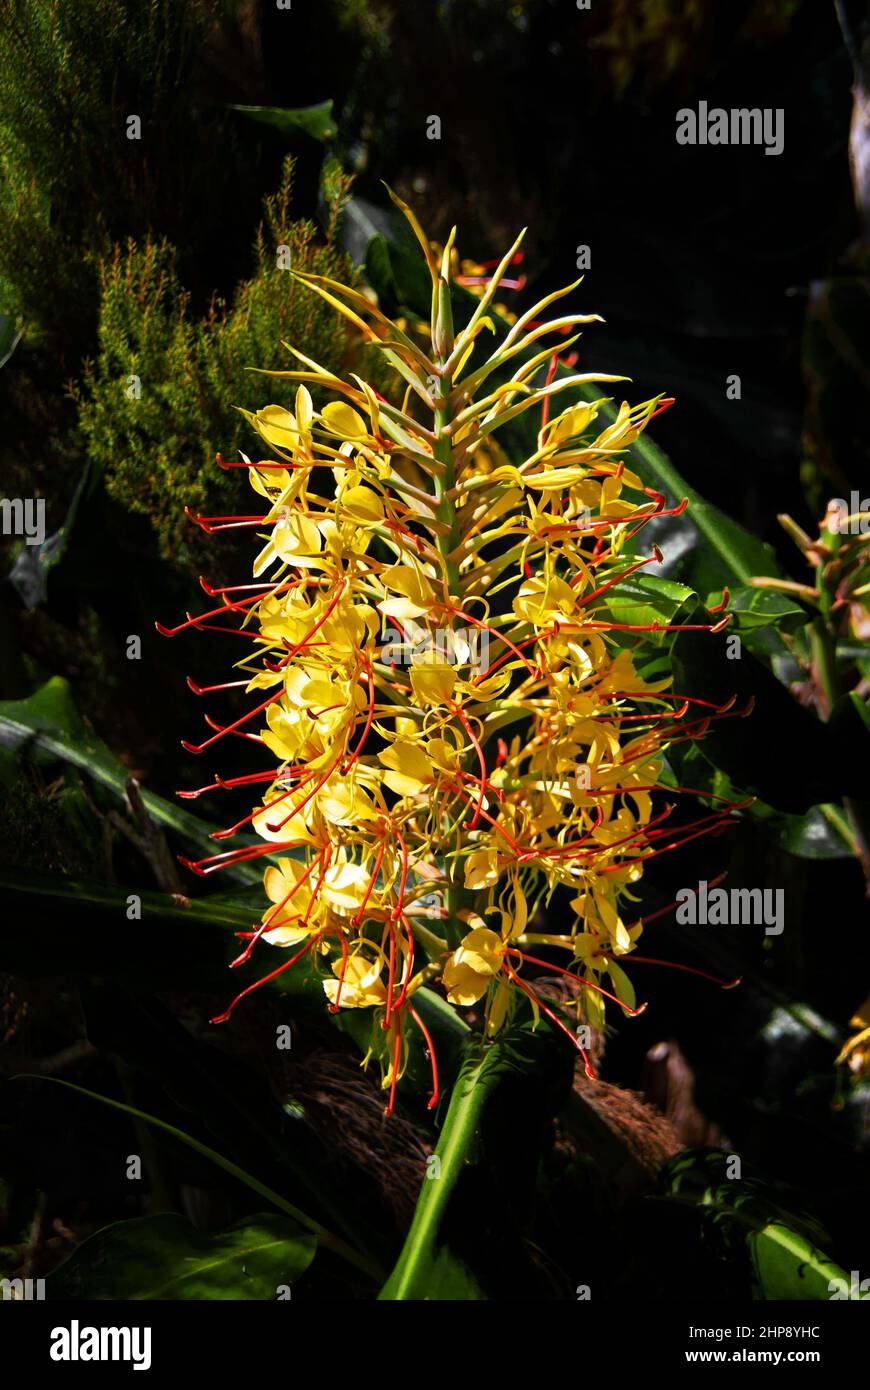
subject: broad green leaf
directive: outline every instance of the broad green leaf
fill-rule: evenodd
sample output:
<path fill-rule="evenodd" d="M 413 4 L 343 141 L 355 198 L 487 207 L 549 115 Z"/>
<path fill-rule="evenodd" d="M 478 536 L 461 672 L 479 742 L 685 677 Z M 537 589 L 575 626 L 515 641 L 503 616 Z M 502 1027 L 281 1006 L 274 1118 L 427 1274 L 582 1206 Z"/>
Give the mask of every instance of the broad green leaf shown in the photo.
<path fill-rule="evenodd" d="M 787 814 L 757 797 L 741 814 L 753 820 L 786 850 L 797 857 L 811 859 L 847 858 L 855 853 L 854 834 L 842 809 L 833 803 L 813 806 L 804 814 Z M 720 768 L 716 767 L 703 753 L 703 743 L 674 746 L 669 750 L 666 761 L 665 784 L 691 787 L 702 799 L 709 795 L 711 808 L 715 805 L 714 796 L 738 803 L 745 795 Z"/>
<path fill-rule="evenodd" d="M 755 574 L 777 575 L 779 570 L 773 548 L 757 538 L 711 503 L 707 502 L 688 482 L 648 434 L 644 433 L 628 451 L 631 459 L 630 466 L 640 474 L 645 482 L 663 492 L 671 505 L 688 498 L 688 516 L 677 518 L 678 522 L 693 524 L 702 538 L 708 561 L 712 558 L 725 583 L 748 583 Z M 684 571 L 696 588 L 703 589 L 698 571 L 710 571 L 712 565 L 688 566 Z M 583 392 L 588 400 L 595 400 L 595 393 L 585 386 Z M 606 419 L 613 411 L 613 406 L 601 409 Z M 644 537 L 648 534 L 655 540 L 654 532 L 643 532 Z M 715 587 L 715 581 L 708 586 Z"/>
<path fill-rule="evenodd" d="M 685 585 L 649 574 L 635 573 L 620 581 L 606 596 L 605 607 L 615 622 L 638 626 L 667 625 L 674 623 L 681 608 L 686 604 L 697 599 L 694 591 Z"/>
<path fill-rule="evenodd" d="M 0 746 L 45 762 L 57 761 L 75 766 L 123 800 L 129 773 L 76 710 L 68 683 L 62 677 L 53 677 L 32 696 L 25 700 L 0 702 Z M 207 854 L 215 853 L 215 843 L 210 837 L 213 827 L 187 811 L 142 788 L 142 799 L 150 815 L 161 825 L 176 832 L 189 845 Z M 239 864 L 224 871 L 228 877 L 244 883 L 262 882 L 262 867 Z M 241 837 L 234 844 L 246 843 Z"/>
<path fill-rule="evenodd" d="M 734 614 L 734 626 L 737 631 L 749 631 L 760 628 L 773 627 L 790 633 L 803 626 L 810 620 L 810 613 L 795 599 L 781 592 L 747 585 L 731 589 L 728 611 Z M 708 606 L 721 602 L 722 594 L 720 590 L 708 596 L 707 602 Z"/>
<path fill-rule="evenodd" d="M 333 116 L 333 100 L 329 99 L 321 103 L 303 108 L 287 108 L 231 104 L 229 108 L 243 114 L 256 121 L 271 126 L 285 136 L 301 131 L 322 142 L 331 140 L 338 131 Z"/>
<path fill-rule="evenodd" d="M 11 1078 L 20 1082 L 58 1085 L 128 1115 L 160 1130 L 191 1149 L 255 1192 L 316 1237 L 320 1247 L 329 1250 L 373 1278 L 379 1278 L 380 1272 L 376 1265 L 365 1255 L 355 1249 L 252 1175 L 213 1149 L 176 1127 L 135 1107 L 99 1094 L 56 1077 L 32 1075 Z"/>
<path fill-rule="evenodd" d="M 27 870 L 1 869 L 0 878 L 5 908 L 0 924 L 0 960 L 3 968 L 27 978 L 43 978 L 49 975 L 109 975 L 130 984 L 158 989 L 185 988 L 220 989 L 222 985 L 237 991 L 245 981 L 227 971 L 228 957 L 239 949 L 231 934 L 250 929 L 259 912 L 225 900 L 224 895 L 194 899 L 136 889 L 142 923 L 128 919 L 130 889 Z M 279 977 L 275 984 L 291 992 L 315 994 L 313 984 L 294 969 Z"/>
<path fill-rule="evenodd" d="M 400 311 L 410 311 L 427 321 L 430 313 L 431 281 L 422 257 L 416 252 L 390 241 L 384 235 L 376 235 L 369 242 L 365 258 L 365 271 L 369 282 L 377 292 L 380 305 L 386 313 L 394 315 Z M 477 303 L 465 290 L 458 297 L 453 286 L 454 319 L 458 327 L 468 319 L 471 311 L 467 302 Z"/>
<path fill-rule="evenodd" d="M 767 1224 L 759 1232 L 750 1232 L 747 1238 L 761 1297 L 766 1300 L 829 1300 L 835 1287 L 834 1280 L 848 1288 L 850 1278 L 841 1267 L 827 1257 L 798 1232 L 778 1221 Z"/>
<path fill-rule="evenodd" d="M 50 1277 L 51 1297 L 142 1301 L 159 1300 L 196 1300 L 273 1301 L 280 1286 L 291 1286 L 311 1263 L 317 1246 L 316 1238 L 285 1219 L 266 1214 L 250 1217 L 217 1234 L 199 1231 L 180 1215 L 165 1213 L 115 1223 L 91 1235 Z"/>

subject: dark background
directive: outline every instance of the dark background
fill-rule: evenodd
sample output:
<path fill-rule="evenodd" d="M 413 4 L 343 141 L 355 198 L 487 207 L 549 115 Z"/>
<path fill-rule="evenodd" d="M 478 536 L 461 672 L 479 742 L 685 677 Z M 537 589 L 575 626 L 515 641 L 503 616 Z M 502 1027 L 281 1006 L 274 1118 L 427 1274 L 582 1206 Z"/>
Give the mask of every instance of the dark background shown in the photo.
<path fill-rule="evenodd" d="M 294 4 L 289 12 L 265 3 L 205 4 L 179 76 L 168 75 L 142 150 L 82 120 L 80 129 L 23 79 L 0 88 L 0 127 L 32 128 L 34 179 L 49 170 L 55 258 L 32 264 L 8 250 L 21 227 L 7 210 L 1 285 L 24 336 L 0 373 L 4 493 L 46 497 L 50 533 L 61 525 L 90 457 L 75 391 L 99 345 L 98 263 L 128 238 L 168 237 L 195 317 L 253 272 L 252 240 L 289 149 L 294 155 L 293 216 L 322 215 L 321 174 L 328 153 L 355 174 L 354 195 L 388 226 L 384 179 L 415 207 L 430 236 L 442 242 L 455 222 L 461 254 L 481 262 L 500 255 L 522 225 L 528 227 L 517 308 L 576 277 L 576 247 L 591 247 L 591 267 L 573 301 L 606 317 L 580 340 L 582 368 L 627 373 L 633 400 L 667 392 L 677 404 L 654 424 L 654 437 L 694 488 L 773 546 L 793 579 L 806 577 L 775 517 L 788 512 L 812 533 L 830 496 L 868 489 L 867 254 L 848 153 L 855 72 L 834 5 L 814 0 L 732 0 L 731 4 L 594 3 L 587 14 L 565 0 Z M 766 942 L 738 927 L 702 947 L 667 923 L 656 926 L 656 954 L 747 979 L 742 991 L 725 993 L 679 972 L 650 970 L 643 983 L 655 1006 L 608 1041 L 602 1073 L 610 1083 L 657 1095 L 647 1051 L 667 1039 L 695 1071 L 694 1114 L 680 1133 L 685 1142 L 732 1144 L 769 1182 L 795 1185 L 798 1202 L 825 1224 L 842 1265 L 857 1269 L 868 1248 L 866 1092 L 845 1101 L 832 1064 L 849 1018 L 868 988 L 870 949 L 864 881 L 855 861 L 797 859 L 747 819 L 724 836 L 663 860 L 643 906 L 652 912 L 682 887 L 728 868 L 731 882 L 786 889 L 788 931 Z M 15 944 L 3 961 L 9 1073 L 86 1043 L 64 1074 L 97 1090 L 135 1096 L 143 1109 L 166 1108 L 165 1077 L 182 1076 L 170 1099 L 177 1119 L 232 1144 L 281 1184 L 288 1124 L 298 1153 L 326 1166 L 332 1183 L 356 1182 L 389 1246 L 406 1221 L 415 1188 L 422 1120 L 412 1107 L 385 1139 L 375 1092 L 356 1073 L 354 1050 L 311 1022 L 313 1060 L 276 1079 L 264 1059 L 273 1003 L 216 1044 L 203 1021 L 225 992 L 218 970 L 198 987 L 195 969 L 151 989 L 154 956 L 171 957 L 174 943 L 140 935 L 143 981 L 26 959 L 20 940 L 52 942 L 60 924 L 14 901 Z M 197 719 L 183 676 L 220 680 L 225 657 L 190 638 L 163 644 L 152 629 L 192 604 L 203 553 L 183 554 L 91 470 L 74 540 L 33 608 L 7 580 L 0 608 L 3 699 L 23 699 L 51 675 L 68 678 L 76 705 L 129 771 L 162 796 L 208 779 L 179 746 Z M 46 1234 L 56 1220 L 80 1236 L 106 1221 L 145 1210 L 116 1172 L 126 1121 L 97 1113 L 85 1127 L 76 1098 L 35 1088 L 5 1099 L 0 1241 L 19 1254 L 40 1212 L 35 1268 L 49 1268 L 68 1247 Z M 7 773 L 1 852 L 10 869 L 154 888 L 148 869 L 121 836 L 107 857 L 93 809 L 45 771 Z M 711 106 L 784 108 L 785 149 L 677 146 L 675 112 L 703 99 Z M 98 34 L 101 7 L 115 24 L 125 5 L 89 3 L 73 39 L 106 76 L 105 110 L 151 112 L 154 91 L 132 61 L 108 76 L 124 26 Z M 171 1200 L 209 1225 L 238 1210 L 210 1172 L 175 1152 L 160 1165 Z M 229 104 L 301 108 L 333 98 L 337 131 L 329 144 L 245 120 Z M 626 1280 L 625 1244 L 648 1228 L 606 1184 L 591 1231 L 621 1230 L 601 1259 L 615 1290 Z M 597 1193 L 602 1181 L 581 1161 L 559 1173 L 540 1223 L 558 1265 L 569 1240 L 552 1214 L 567 1176 Z M 654 1221 L 643 1276 L 667 1297 L 673 1273 Z M 781 761 L 790 780 L 806 751 L 770 733 L 768 779 Z M 242 576 L 249 551 L 214 541 L 217 571 Z M 303 1138 L 274 1104 L 276 1094 L 309 1108 Z M 31 5 L 12 3 L 13 44 L 26 42 Z M 703 1272 L 712 1293 L 735 1294 L 716 1261 Z M 862 41 L 862 6 L 842 6 L 856 49 Z M 211 444 L 229 455 L 236 422 L 229 415 Z M 125 661 L 127 634 L 142 633 L 146 659 Z M 742 400 L 726 399 L 726 377 L 741 377 Z M 178 457 L 178 512 L 184 504 L 185 451 Z M 245 1138 L 240 1096 L 258 1117 Z M 425 138 L 430 115 L 441 117 L 441 141 Z M 265 1149 L 250 1136 L 260 1124 L 270 1131 Z M 810 1010 L 802 1025 L 782 1008 Z"/>

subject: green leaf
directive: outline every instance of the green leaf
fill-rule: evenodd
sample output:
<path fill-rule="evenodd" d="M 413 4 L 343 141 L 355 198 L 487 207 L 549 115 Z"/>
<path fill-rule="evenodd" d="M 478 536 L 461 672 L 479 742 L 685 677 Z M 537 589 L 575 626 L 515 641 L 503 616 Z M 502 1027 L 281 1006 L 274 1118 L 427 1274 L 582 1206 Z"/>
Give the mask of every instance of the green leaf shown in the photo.
<path fill-rule="evenodd" d="M 374 235 L 368 245 L 365 258 L 366 277 L 378 294 L 379 302 L 384 312 L 392 315 L 409 310 L 428 321 L 430 311 L 431 283 L 424 261 L 418 253 L 391 241 L 382 235 Z M 462 307 L 454 320 L 460 325 L 463 321 Z M 473 301 L 473 297 L 463 290 L 463 295 Z M 455 286 L 451 298 L 456 299 Z M 470 313 L 466 312 L 464 318 L 470 317 Z"/>
<path fill-rule="evenodd" d="M 786 850 L 797 857 L 818 860 L 826 860 L 851 857 L 855 853 L 853 833 L 843 812 L 836 805 L 813 806 L 803 817 L 787 816 L 783 818 L 780 834 L 780 842 Z"/>
<path fill-rule="evenodd" d="M 62 677 L 53 677 L 33 695 L 25 700 L 0 702 L 0 746 L 43 762 L 59 761 L 76 767 L 123 800 L 129 772 L 98 737 L 76 709 L 68 683 Z M 215 843 L 210 837 L 213 827 L 155 794 L 143 789 L 141 795 L 149 814 L 161 825 L 178 833 L 187 844 L 207 854 L 215 853 Z M 238 882 L 261 883 L 262 870 L 243 863 L 229 868 L 225 873 Z"/>
<path fill-rule="evenodd" d="M 207 898 L 192 900 L 137 889 L 143 925 L 147 925 L 154 947 L 143 946 L 142 931 L 127 919 L 128 893 L 127 889 L 25 870 L 2 869 L 0 876 L 5 908 L 0 925 L 0 960 L 3 968 L 30 980 L 68 974 L 74 977 L 105 976 L 134 985 L 159 989 L 183 988 L 218 989 L 226 979 L 231 931 L 250 928 L 253 914 L 248 910 Z"/>
<path fill-rule="evenodd" d="M 701 574 L 710 574 L 714 567 L 727 585 L 736 582 L 747 584 L 754 575 L 778 575 L 779 569 L 773 548 L 760 540 L 711 503 L 707 502 L 686 480 L 676 467 L 645 432 L 629 450 L 631 468 L 635 469 L 645 482 L 663 492 L 671 505 L 688 498 L 688 514 L 675 519 L 678 524 L 695 526 L 704 543 L 697 561 L 684 568 L 689 580 L 700 591 L 715 587 L 715 580 L 705 586 L 701 581 Z M 596 391 L 586 384 L 581 390 L 587 400 L 596 400 Z M 615 416 L 614 406 L 604 406 L 601 411 L 607 419 Z M 645 538 L 657 539 L 653 525 L 642 533 Z M 668 547 L 659 541 L 668 559 Z"/>
<path fill-rule="evenodd" d="M 784 813 L 757 797 L 743 812 L 763 829 L 788 852 L 800 858 L 824 860 L 851 857 L 855 852 L 854 834 L 842 809 L 832 803 L 813 806 L 803 815 Z M 725 772 L 715 766 L 702 752 L 703 743 L 671 747 L 667 756 L 666 784 L 692 787 L 702 798 L 711 793 L 710 804 L 714 806 L 713 796 L 737 802 L 743 798 L 742 790 L 735 786 Z"/>
<path fill-rule="evenodd" d="M 180 1215 L 167 1213 L 114 1223 L 91 1236 L 49 1277 L 53 1298 L 72 1298 L 146 1301 L 153 1300 L 274 1300 L 280 1285 L 291 1285 L 309 1267 L 316 1249 L 316 1238 L 285 1219 L 266 1214 L 250 1217 L 217 1234 L 198 1231 Z"/>
<path fill-rule="evenodd" d="M 702 755 L 729 777 L 734 786 L 757 795 L 775 809 L 802 815 L 815 805 L 837 801 L 844 795 L 861 795 L 863 771 L 853 752 L 857 714 L 846 712 L 842 723 L 822 723 L 791 694 L 745 644 L 738 652 L 733 648 L 734 636 L 728 633 L 688 630 L 679 633 L 672 649 L 675 688 L 722 707 L 733 698 L 733 710 L 751 711 L 741 718 L 732 714 L 714 719 L 699 746 Z M 700 606 L 690 621 L 694 624 L 709 625 L 712 620 Z"/>
<path fill-rule="evenodd" d="M 38 544 L 23 544 L 19 550 L 9 575 L 9 579 L 27 609 L 35 608 L 47 599 L 49 575 L 61 561 L 66 553 L 81 505 L 92 493 L 95 482 L 95 472 L 89 460 L 83 469 L 62 525 L 58 530 Z"/>
<path fill-rule="evenodd" d="M 22 333 L 14 316 L 6 313 L 0 313 L 0 367 L 4 366 L 12 356 L 22 337 Z"/>
<path fill-rule="evenodd" d="M 262 956 L 231 972 L 227 963 L 240 949 L 233 933 L 251 928 L 264 908 L 260 889 L 256 903 L 236 899 L 230 893 L 190 899 L 136 889 L 143 921 L 150 929 L 144 938 L 127 921 L 128 889 L 41 873 L 4 869 L 0 873 L 5 912 L 0 916 L 0 968 L 28 979 L 69 976 L 75 979 L 106 978 L 132 989 L 212 991 L 229 999 L 282 961 L 276 952 L 266 965 Z M 443 1076 L 450 1076 L 458 1066 L 458 1054 L 469 1033 L 468 1026 L 439 995 L 423 986 L 416 993 L 415 1004 L 433 1038 Z M 321 981 L 308 956 L 263 986 L 271 992 L 288 995 L 322 1014 L 326 1004 Z M 326 1015 L 335 1027 L 352 1039 L 363 1055 L 370 1049 L 373 1027 L 380 1031 L 380 1023 L 370 1011 L 349 1009 Z M 410 1035 L 406 1082 L 422 1094 L 430 1087 L 430 1065 L 416 1029 Z"/>
<path fill-rule="evenodd" d="M 736 629 L 740 631 L 751 631 L 761 628 L 772 627 L 791 633 L 810 622 L 810 613 L 798 602 L 784 593 L 748 585 L 731 589 L 728 610 L 734 614 Z M 721 601 L 721 591 L 708 596 L 707 601 L 709 607 Z"/>
<path fill-rule="evenodd" d="M 786 1204 L 796 1195 L 781 1184 L 755 1177 L 739 1177 L 729 1168 L 735 1156 L 720 1150 L 687 1150 L 671 1161 L 664 1174 L 671 1196 L 663 1200 L 695 1208 L 704 1229 L 719 1237 L 729 1253 L 743 1249 L 748 1253 L 756 1297 L 768 1300 L 826 1300 L 831 1297 L 833 1280 L 841 1281 L 846 1289 L 850 1282 L 844 1270 L 824 1253 L 819 1243 L 827 1240 L 827 1234 L 811 1216 L 791 1210 Z"/>
<path fill-rule="evenodd" d="M 781 1222 L 772 1222 L 757 1232 L 748 1233 L 747 1240 L 761 1296 L 766 1300 L 826 1300 L 831 1298 L 833 1281 L 841 1281 L 848 1289 L 849 1277 L 841 1267 L 829 1259 L 802 1235 Z"/>
<path fill-rule="evenodd" d="M 410 1230 L 398 1261 L 379 1297 L 383 1300 L 486 1300 L 490 1279 L 478 1269 L 494 1249 L 494 1263 L 517 1256 L 511 1241 L 508 1201 L 500 1204 L 496 1197 L 503 1181 L 515 1198 L 525 1183 L 534 1188 L 541 1125 L 555 1112 L 556 1103 L 570 1087 L 574 1057 L 545 1023 L 536 1029 L 529 1023 L 510 1028 L 494 1042 L 484 1043 L 477 1037 L 470 1043 L 452 1094 L 433 1160 L 429 1163 Z M 510 1174 L 499 1175 L 505 1164 Z"/>
<path fill-rule="evenodd" d="M 635 573 L 620 581 L 607 596 L 606 608 L 615 622 L 641 626 L 656 624 L 667 625 L 674 622 L 679 611 L 685 604 L 696 599 L 694 591 L 686 585 L 647 574 Z"/>
<path fill-rule="evenodd" d="M 63 1087 L 155 1127 L 185 1145 L 264 1198 L 287 1216 L 316 1236 L 320 1246 L 331 1251 L 371 1277 L 378 1279 L 380 1272 L 374 1263 L 248 1172 L 197 1139 L 174 1126 L 135 1107 L 102 1095 L 56 1077 L 30 1075 L 13 1077 L 15 1081 L 46 1083 Z"/>
<path fill-rule="evenodd" d="M 323 143 L 335 137 L 337 129 L 333 116 L 333 98 L 305 108 L 287 108 L 230 104 L 230 109 L 239 112 L 258 122 L 269 125 L 285 135 L 291 135 L 298 131 L 302 131 Z"/>

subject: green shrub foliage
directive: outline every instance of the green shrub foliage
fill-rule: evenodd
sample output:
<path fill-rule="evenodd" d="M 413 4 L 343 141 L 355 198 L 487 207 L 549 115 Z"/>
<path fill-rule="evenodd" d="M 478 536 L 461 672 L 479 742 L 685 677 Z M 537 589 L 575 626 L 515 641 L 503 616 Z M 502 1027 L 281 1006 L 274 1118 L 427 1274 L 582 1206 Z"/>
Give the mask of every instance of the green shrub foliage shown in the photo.
<path fill-rule="evenodd" d="M 216 450 L 230 461 L 255 440 L 237 407 L 259 398 L 267 404 L 281 388 L 247 374 L 251 366 L 277 369 L 294 366 L 283 343 L 303 344 L 306 355 L 337 370 L 358 350 L 350 330 L 328 305 L 294 278 L 293 269 L 338 278 L 354 273 L 335 238 L 343 187 L 322 236 L 312 221 L 290 219 L 292 159 L 287 158 L 279 192 L 266 200 L 264 218 L 256 238 L 254 274 L 238 284 L 230 303 L 214 297 L 204 317 L 191 315 L 189 294 L 179 279 L 176 250 L 165 240 L 146 239 L 117 246 L 100 265 L 99 348 L 76 391 L 82 428 L 92 463 L 104 476 L 109 493 L 121 504 L 150 518 L 165 556 L 186 565 L 199 551 L 183 507 L 213 515 L 232 510 L 243 495 L 242 470 L 221 470 L 215 463 Z"/>

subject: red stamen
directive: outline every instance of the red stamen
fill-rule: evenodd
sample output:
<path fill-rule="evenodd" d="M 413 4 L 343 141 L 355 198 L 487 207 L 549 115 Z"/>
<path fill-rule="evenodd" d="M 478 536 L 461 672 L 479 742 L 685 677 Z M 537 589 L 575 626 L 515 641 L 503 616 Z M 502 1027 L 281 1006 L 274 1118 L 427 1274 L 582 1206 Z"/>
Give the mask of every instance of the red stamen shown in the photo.
<path fill-rule="evenodd" d="M 708 972 L 682 963 L 641 956 L 632 954 L 631 959 L 634 964 L 647 964 L 667 967 L 697 976 L 719 986 L 724 990 L 730 990 L 742 984 L 742 976 L 730 981 L 724 981 Z"/>
<path fill-rule="evenodd" d="M 235 1008 L 242 999 L 263 985 L 268 983 L 298 962 L 302 957 L 310 951 L 319 937 L 312 937 L 300 951 L 291 959 L 243 990 L 231 1003 L 224 1013 L 209 1020 L 213 1025 L 228 1021 Z"/>
<path fill-rule="evenodd" d="M 436 1055 L 434 1045 L 428 1029 L 416 1010 L 409 1003 L 408 1008 L 410 1014 L 422 1033 L 427 1047 L 433 1082 L 433 1092 L 427 1106 L 428 1111 L 434 1109 L 440 1097 L 439 1081 Z"/>
<path fill-rule="evenodd" d="M 395 1098 L 399 1067 L 401 1058 L 401 1014 L 397 1014 L 395 1023 L 396 1039 L 393 1057 L 392 1076 L 389 1099 L 386 1109 L 387 1115 L 392 1115 L 394 1111 Z"/>

